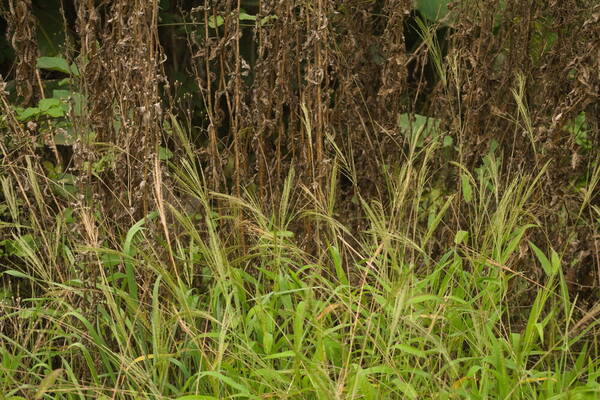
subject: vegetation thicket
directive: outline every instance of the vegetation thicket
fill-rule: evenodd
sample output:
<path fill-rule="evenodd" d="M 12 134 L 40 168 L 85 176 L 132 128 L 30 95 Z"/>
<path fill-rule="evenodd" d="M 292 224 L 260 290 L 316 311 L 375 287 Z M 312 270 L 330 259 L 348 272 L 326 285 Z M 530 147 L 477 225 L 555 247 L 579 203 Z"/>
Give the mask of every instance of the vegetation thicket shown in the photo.
<path fill-rule="evenodd" d="M 596 0 L 346 0 L 342 1 L 210 0 L 0 0 L 0 399 L 175 399 L 179 400 L 254 399 L 600 399 L 600 152 L 600 6 Z"/>

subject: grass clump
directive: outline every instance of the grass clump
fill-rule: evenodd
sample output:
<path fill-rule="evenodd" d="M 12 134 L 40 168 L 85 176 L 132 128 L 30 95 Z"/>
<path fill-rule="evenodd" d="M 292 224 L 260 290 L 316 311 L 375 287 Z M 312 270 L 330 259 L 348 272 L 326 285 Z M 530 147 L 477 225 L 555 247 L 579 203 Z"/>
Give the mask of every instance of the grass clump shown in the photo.
<path fill-rule="evenodd" d="M 355 234 L 335 217 L 335 195 L 322 204 L 295 183 L 290 172 L 279 204 L 265 208 L 249 193 L 239 198 L 206 190 L 200 170 L 189 159 L 169 165 L 189 205 L 166 202 L 167 193 L 156 192 L 156 209 L 121 234 L 122 242 L 103 240 L 102 220 L 90 210 L 60 214 L 51 231 L 20 222 L 21 235 L 14 238 L 14 265 L 2 275 L 17 286 L 5 287 L 2 314 L 0 389 L 6 399 L 42 398 L 63 399 L 220 399 L 224 398 L 355 399 L 563 398 L 594 399 L 600 394 L 597 348 L 595 315 L 580 316 L 577 299 L 571 299 L 560 256 L 554 249 L 547 254 L 527 238 L 530 232 L 542 229 L 531 216 L 538 175 L 523 174 L 505 183 L 497 173 L 499 161 L 490 156 L 475 175 L 463 170 L 464 182 L 456 193 L 446 193 L 444 201 L 432 199 L 428 178 L 428 146 L 420 153 L 415 152 L 396 172 L 386 172 L 387 193 L 378 201 L 359 198 L 367 228 Z M 444 225 L 444 215 L 462 205 L 472 208 L 463 230 Z M 442 228 L 454 237 L 452 246 L 442 247 L 431 238 Z M 517 270 L 520 258 L 536 264 L 536 276 Z M 320 229 L 320 243 L 311 243 L 316 235 L 297 232 L 306 225 Z M 9 206 L 17 200 L 5 184 L 4 196 Z M 67 232 L 78 223 L 84 229 L 81 237 Z"/>

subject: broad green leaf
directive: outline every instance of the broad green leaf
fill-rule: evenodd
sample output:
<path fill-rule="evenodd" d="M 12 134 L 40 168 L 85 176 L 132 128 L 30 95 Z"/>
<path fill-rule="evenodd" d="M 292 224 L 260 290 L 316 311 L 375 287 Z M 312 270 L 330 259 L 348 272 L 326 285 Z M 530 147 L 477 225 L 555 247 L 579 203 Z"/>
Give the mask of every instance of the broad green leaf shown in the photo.
<path fill-rule="evenodd" d="M 210 16 L 208 19 L 208 23 L 209 27 L 215 29 L 223 25 L 224 23 L 224 18 L 221 16 Z"/>
<path fill-rule="evenodd" d="M 243 11 L 241 11 L 239 15 L 239 20 L 242 21 L 246 20 L 253 21 L 254 21 L 258 18 L 254 15 L 250 15 Z"/>
<path fill-rule="evenodd" d="M 78 70 L 76 66 L 71 67 L 66 59 L 59 57 L 40 57 L 37 59 L 36 68 L 42 69 L 61 72 L 66 74 L 73 75 L 78 75 Z"/>
<path fill-rule="evenodd" d="M 70 67 L 72 74 L 77 77 L 80 76 L 79 71 L 77 64 L 73 63 Z"/>
<path fill-rule="evenodd" d="M 407 139 L 417 147 L 421 147 L 424 145 L 427 138 L 435 138 L 439 132 L 440 119 L 433 118 L 418 114 L 412 114 L 404 113 L 398 115 L 397 121 L 397 125 L 402 131 Z"/>
<path fill-rule="evenodd" d="M 468 232 L 466 231 L 460 230 L 456 233 L 454 241 L 457 245 L 462 243 L 468 239 Z"/>
<path fill-rule="evenodd" d="M 46 115 L 53 118 L 59 118 L 64 116 L 64 110 L 61 108 L 63 107 L 52 107 L 45 112 Z"/>
<path fill-rule="evenodd" d="M 71 109 L 75 116 L 81 116 L 83 112 L 83 107 L 84 97 L 81 93 L 75 92 L 68 90 L 53 90 L 53 98 L 61 100 L 61 105 L 66 114 Z"/>
<path fill-rule="evenodd" d="M 443 143 L 442 147 L 450 147 L 454 144 L 454 140 L 453 140 L 452 136 L 446 135 L 445 137 L 444 135 Z"/>
<path fill-rule="evenodd" d="M 64 111 L 62 107 L 62 104 L 60 100 L 56 98 L 49 98 L 45 99 L 41 99 L 38 104 L 38 108 L 40 109 L 41 113 L 54 118 L 63 117 L 64 115 Z"/>
<path fill-rule="evenodd" d="M 416 5 L 417 10 L 426 18 L 431 21 L 436 22 L 445 17 L 448 13 L 448 5 L 450 2 L 450 0 L 417 0 Z"/>
<path fill-rule="evenodd" d="M 17 115 L 17 119 L 20 121 L 24 121 L 38 116 L 40 115 L 41 111 L 38 107 L 31 107 L 27 108 L 22 110 L 23 111 L 18 111 Z"/>
<path fill-rule="evenodd" d="M 38 108 L 42 111 L 44 112 L 54 107 L 60 107 L 61 103 L 59 99 L 55 98 L 47 98 L 45 99 L 41 99 L 38 104 Z"/>
<path fill-rule="evenodd" d="M 52 91 L 52 97 L 58 99 L 68 99 L 73 93 L 72 91 L 68 90 L 58 89 L 56 89 Z"/>
<path fill-rule="evenodd" d="M 159 158 L 161 161 L 165 161 L 171 159 L 173 156 L 173 154 L 168 148 L 161 146 L 159 148 Z"/>

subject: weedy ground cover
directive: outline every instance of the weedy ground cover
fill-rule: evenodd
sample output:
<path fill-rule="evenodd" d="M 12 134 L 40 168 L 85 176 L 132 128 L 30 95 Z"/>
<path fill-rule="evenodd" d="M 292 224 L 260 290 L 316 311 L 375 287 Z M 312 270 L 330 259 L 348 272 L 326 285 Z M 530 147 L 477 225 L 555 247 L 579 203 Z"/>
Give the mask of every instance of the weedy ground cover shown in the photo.
<path fill-rule="evenodd" d="M 337 398 L 596 398 L 600 392 L 597 341 L 589 334 L 596 329 L 596 314 L 580 317 L 577 299 L 570 296 L 560 256 L 553 250 L 546 254 L 527 238 L 528 232 L 542 228 L 531 220 L 532 198 L 539 184 L 539 173 L 527 174 L 504 183 L 491 163 L 453 196 L 468 197 L 475 210 L 465 230 L 453 231 L 453 244 L 431 255 L 427 250 L 434 231 L 441 229 L 442 215 L 451 211 L 448 202 L 432 208 L 426 187 L 428 160 L 415 156 L 387 178 L 389 184 L 384 200 L 359 199 L 369 225 L 357 238 L 345 239 L 349 230 L 331 214 L 332 204 L 317 204 L 295 185 L 293 172 L 288 175 L 281 201 L 267 212 L 252 196 L 234 197 L 207 190 L 200 171 L 188 160 L 171 167 L 179 187 L 195 205 L 192 213 L 166 201 L 123 233 L 122 243 L 93 243 L 102 233 L 101 215 L 81 213 L 88 240 L 78 241 L 68 234 L 75 223 L 67 210 L 59 215 L 53 231 L 36 230 L 34 226 L 19 226 L 32 234 L 13 239 L 14 254 L 21 262 L 3 272 L 20 298 L 3 297 L 2 363 L 0 386 L 6 398 L 175 398 L 179 399 L 268 398 L 328 399 Z M 315 254 L 307 254 L 291 227 L 303 220 L 316 221 L 324 232 L 330 232 Z M 513 269 L 514 261 L 524 253 L 533 254 L 537 276 Z M 427 228 L 415 230 L 412 219 L 427 212 Z M 526 308 L 514 307 L 519 296 L 531 296 Z M 242 215 L 244 220 L 238 231 L 226 229 Z M 4 180 L 7 204 L 19 201 L 9 193 Z M 80 278 L 95 269 L 95 282 Z"/>
<path fill-rule="evenodd" d="M 215 2 L 120 0 L 100 5 L 90 2 L 9 0 L 0 4 L 0 29 L 7 32 L 0 50 L 0 118 L 0 399 L 423 399 L 595 399 L 600 397 L 598 324 L 600 320 L 599 193 L 598 23 L 600 12 L 595 1 L 517 1 L 281 2 L 247 0 Z"/>

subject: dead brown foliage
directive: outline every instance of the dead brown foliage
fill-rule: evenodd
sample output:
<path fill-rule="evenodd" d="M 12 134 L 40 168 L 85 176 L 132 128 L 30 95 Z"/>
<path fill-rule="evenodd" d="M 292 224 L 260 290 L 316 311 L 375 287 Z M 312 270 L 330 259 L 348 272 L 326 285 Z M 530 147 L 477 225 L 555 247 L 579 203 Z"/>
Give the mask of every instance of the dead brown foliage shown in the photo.
<path fill-rule="evenodd" d="M 17 84 L 17 90 L 22 99 L 22 104 L 27 106 L 40 95 L 39 76 L 36 69 L 36 63 L 38 55 L 37 39 L 36 38 L 37 31 L 36 20 L 32 13 L 31 0 L 9 0 L 7 5 L 0 6 L 3 18 L 7 21 L 8 30 L 7 35 L 14 50 L 16 56 L 14 73 Z"/>
<path fill-rule="evenodd" d="M 194 124 L 184 111 L 178 117 L 187 120 L 210 188 L 239 195 L 253 185 L 265 205 L 277 202 L 283 181 L 293 165 L 299 182 L 317 202 L 326 202 L 337 147 L 351 155 L 357 173 L 338 182 L 336 211 L 341 219 L 352 220 L 357 231 L 361 228 L 357 207 L 349 200 L 354 194 L 383 199 L 381 168 L 402 163 L 407 143 L 397 122 L 398 113 L 417 112 L 440 118 L 457 145 L 452 159 L 471 170 L 479 165 L 492 140 L 498 141 L 507 181 L 512 173 L 549 166 L 542 183 L 545 190 L 537 195 L 537 219 L 543 222 L 547 241 L 570 254 L 573 265 L 582 266 L 570 275 L 574 286 L 599 288 L 598 226 L 592 214 L 580 212 L 571 187 L 597 158 L 600 118 L 600 7 L 592 1 L 575 0 L 551 1 L 484 0 L 457 2 L 445 42 L 444 67 L 448 81 L 439 80 L 432 63 L 432 49 L 424 44 L 408 50 L 405 27 L 412 8 L 412 1 L 261 1 L 253 8 L 258 22 L 249 25 L 239 17 L 245 2 L 238 0 L 206 1 L 199 5 L 181 0 L 172 10 L 178 10 L 186 35 L 169 28 L 170 39 L 159 43 L 159 2 L 141 0 L 104 2 L 75 0 L 76 28 L 82 88 L 88 98 L 87 118 L 80 123 L 97 135 L 93 141 L 80 140 L 73 148 L 76 170 L 82 186 L 94 187 L 94 200 L 116 219 L 141 216 L 151 208 L 150 173 L 163 126 L 163 108 L 177 112 L 177 103 L 163 77 L 163 54 L 188 54 L 166 62 L 167 67 L 189 75 L 196 86 L 192 95 L 201 99 L 206 116 Z M 9 35 L 18 54 L 14 76 L 25 104 L 36 95 L 34 32 L 29 0 L 11 0 L 5 17 L 9 23 Z M 590 152 L 580 146 L 565 126 L 583 111 L 588 125 Z M 452 189 L 460 185 L 455 172 L 433 172 L 432 181 Z M 448 217 L 447 226 L 460 227 L 466 210 L 457 199 L 455 217 Z M 110 168 L 96 175 L 90 167 L 103 156 L 110 160 Z M 438 153 L 439 165 L 448 165 L 448 153 Z M 598 206 L 599 197 L 592 194 L 590 204 Z M 222 25 L 214 27 L 217 17 L 222 18 Z"/>
<path fill-rule="evenodd" d="M 101 156 L 110 154 L 111 166 L 99 179 L 96 200 L 104 201 L 105 210 L 109 210 L 116 199 L 119 203 L 117 208 L 134 218 L 140 217 L 140 213 L 147 213 L 149 208 L 151 171 L 160 134 L 162 108 L 159 96 L 159 86 L 162 81 L 160 70 L 161 57 L 159 51 L 157 38 L 158 8 L 157 2 L 139 1 L 118 1 L 99 9 L 95 1 L 80 1 L 77 8 L 77 31 L 80 37 L 81 54 L 87 61 L 82 66 L 82 86 L 88 99 L 89 127 L 96 133 L 95 142 L 109 144 L 108 148 L 89 148 L 90 144 L 82 141 L 75 151 L 75 161 L 85 175 L 80 176 L 87 185 L 92 178 L 91 170 L 85 171 L 84 165 L 89 166 Z"/>

